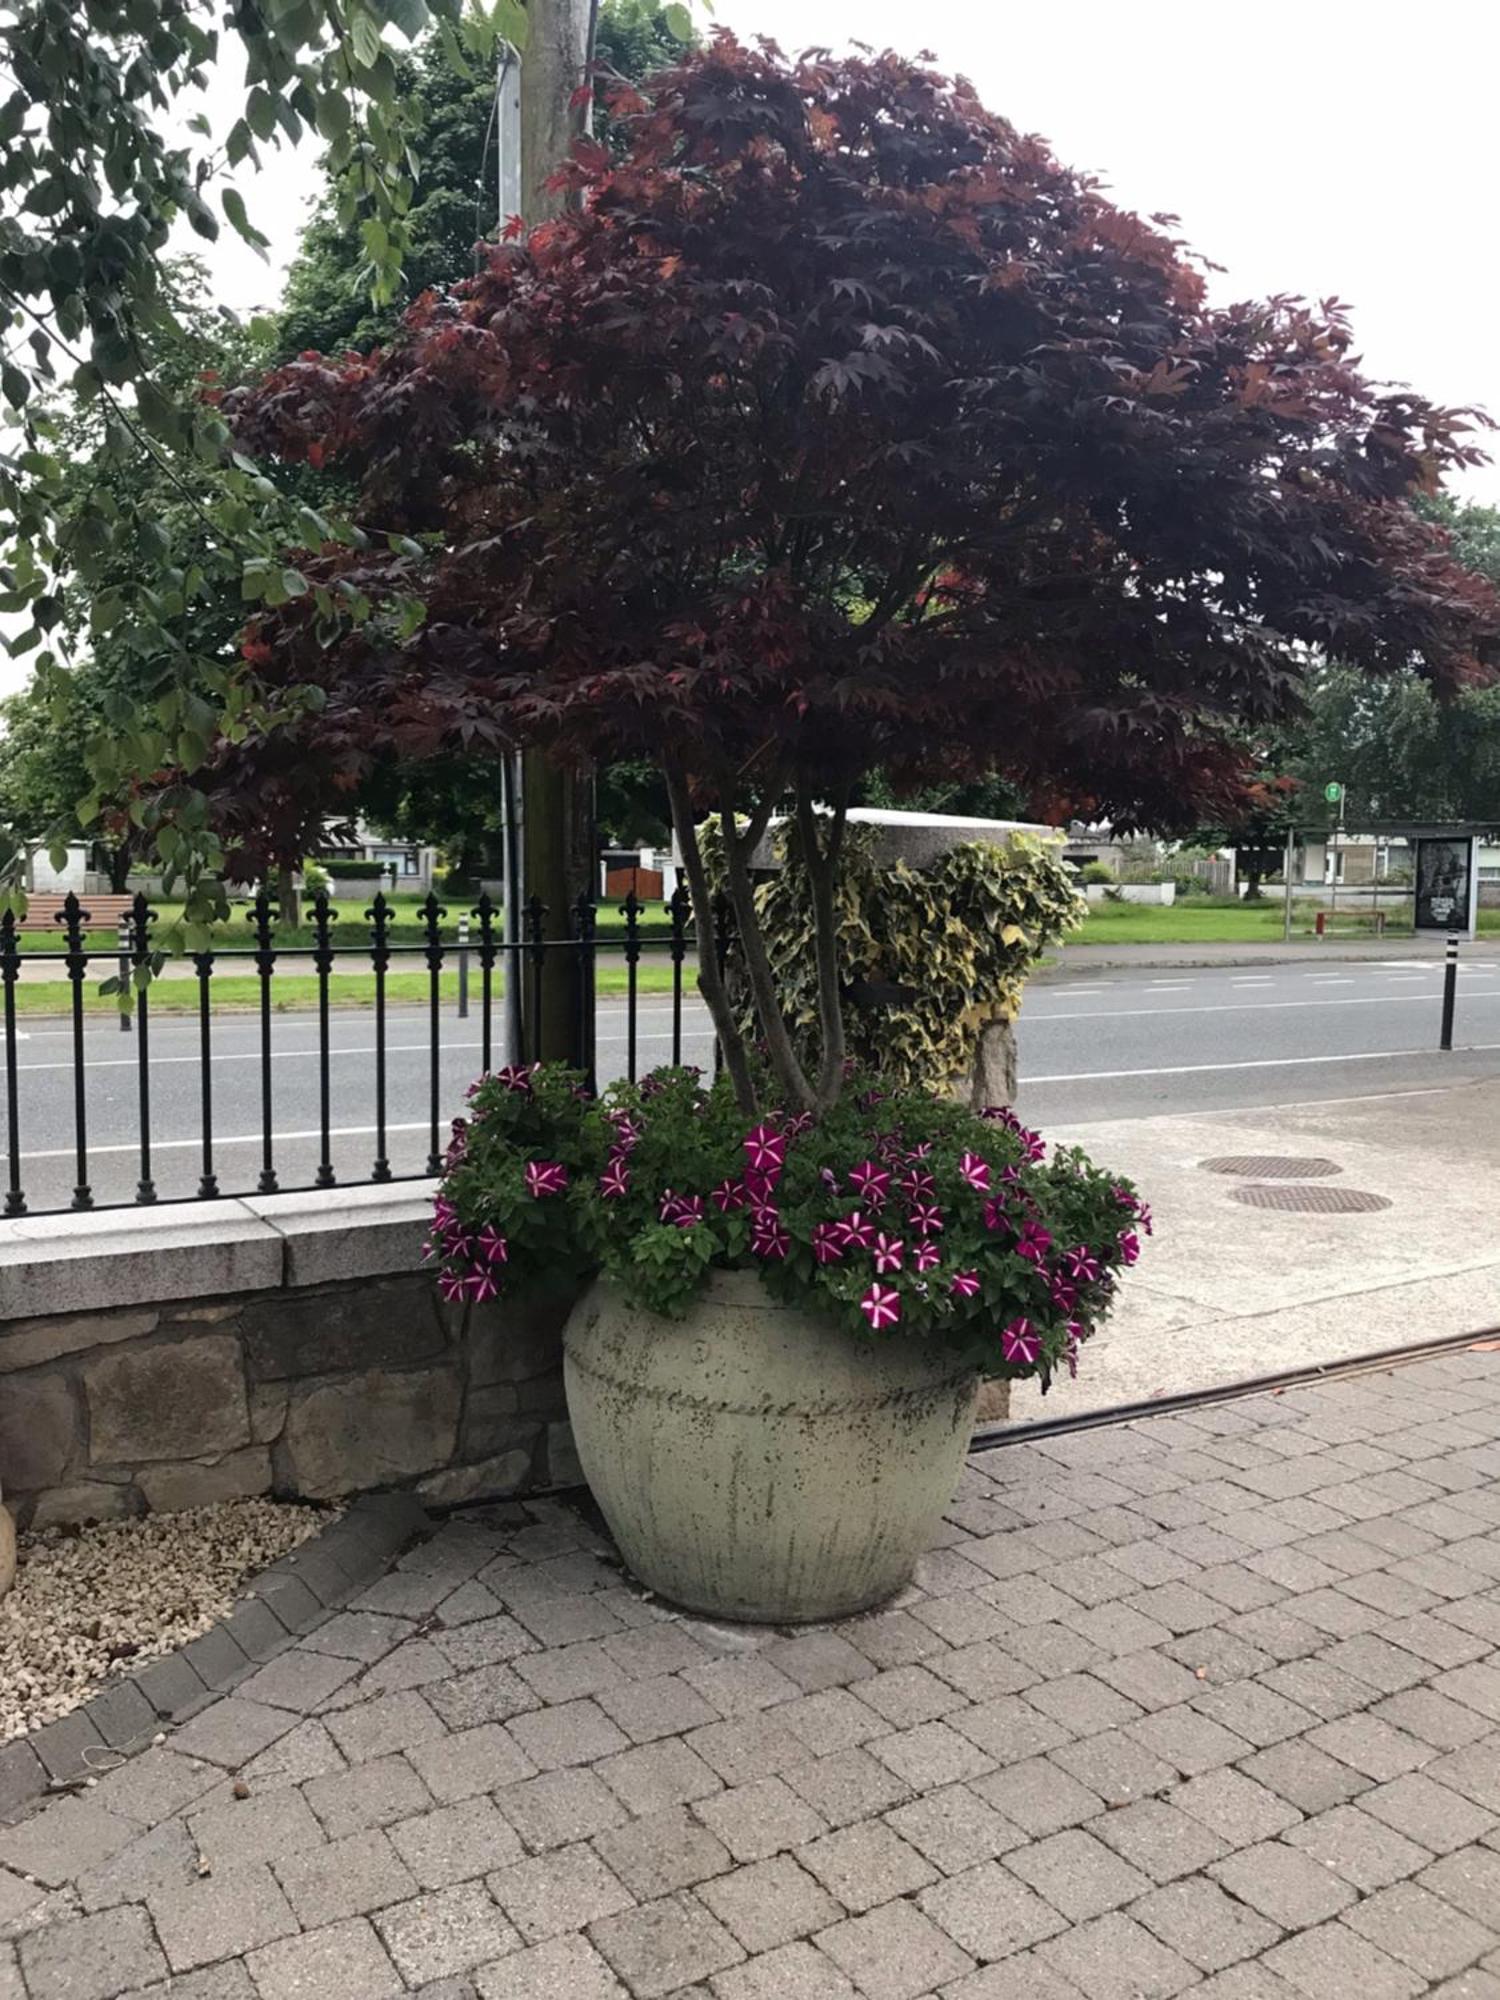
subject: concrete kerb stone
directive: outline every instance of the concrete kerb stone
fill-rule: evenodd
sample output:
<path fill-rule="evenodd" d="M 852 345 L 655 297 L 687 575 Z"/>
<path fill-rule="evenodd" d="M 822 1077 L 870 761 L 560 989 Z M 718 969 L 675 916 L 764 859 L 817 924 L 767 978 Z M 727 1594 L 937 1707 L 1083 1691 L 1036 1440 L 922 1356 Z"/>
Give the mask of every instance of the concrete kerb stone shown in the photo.
<path fill-rule="evenodd" d="M 62 1717 L 0 1747 L 0 1825 L 12 1824 L 43 1797 L 72 1790 L 147 1746 L 166 1722 L 183 1722 L 342 1607 L 388 1568 L 400 1551 L 434 1523 L 424 1507 L 409 1494 L 393 1493 L 357 1497 L 346 1513 L 292 1553 L 250 1579 L 232 1611 L 196 1640 L 111 1682 L 86 1703 Z M 297 1575 L 302 1564 L 319 1564 L 320 1589 L 316 1597 Z M 335 1592 L 328 1579 L 337 1573 L 343 1577 L 342 1591 Z"/>

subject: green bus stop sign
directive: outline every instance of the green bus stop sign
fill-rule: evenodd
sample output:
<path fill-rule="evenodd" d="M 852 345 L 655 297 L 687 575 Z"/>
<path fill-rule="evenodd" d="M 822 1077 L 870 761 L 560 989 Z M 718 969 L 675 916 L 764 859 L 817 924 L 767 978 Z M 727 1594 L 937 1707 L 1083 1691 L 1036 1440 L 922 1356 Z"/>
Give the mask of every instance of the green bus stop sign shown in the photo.
<path fill-rule="evenodd" d="M 1335 781 L 1329 783 L 1325 786 L 1324 793 L 1325 800 L 1332 805 L 1340 802 L 1343 796 L 1343 787 L 1341 783 Z"/>

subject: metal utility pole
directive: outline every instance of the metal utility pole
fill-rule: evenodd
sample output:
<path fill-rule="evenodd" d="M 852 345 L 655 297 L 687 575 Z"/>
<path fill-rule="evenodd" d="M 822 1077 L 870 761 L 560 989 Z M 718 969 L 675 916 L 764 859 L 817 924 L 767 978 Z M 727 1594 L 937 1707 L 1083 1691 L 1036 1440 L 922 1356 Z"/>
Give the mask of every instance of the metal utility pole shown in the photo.
<path fill-rule="evenodd" d="M 545 185 L 577 139 L 591 127 L 591 100 L 581 95 L 592 61 L 599 0 L 528 0 L 527 45 L 519 68 L 519 211 L 528 226 L 550 219 L 562 210 L 565 198 Z M 596 894 L 596 864 L 592 776 L 563 770 L 541 753 L 532 750 L 521 759 L 519 802 L 524 833 L 522 871 L 525 901 L 545 906 L 543 937 L 556 941 L 568 937 L 572 907 L 578 896 Z M 591 954 L 581 969 L 571 952 L 554 950 L 545 954 L 540 990 L 540 1018 L 526 1022 L 526 1047 L 532 1057 L 589 1064 L 594 1012 Z M 513 981 L 525 990 L 527 1007 L 534 1005 L 531 979 Z"/>

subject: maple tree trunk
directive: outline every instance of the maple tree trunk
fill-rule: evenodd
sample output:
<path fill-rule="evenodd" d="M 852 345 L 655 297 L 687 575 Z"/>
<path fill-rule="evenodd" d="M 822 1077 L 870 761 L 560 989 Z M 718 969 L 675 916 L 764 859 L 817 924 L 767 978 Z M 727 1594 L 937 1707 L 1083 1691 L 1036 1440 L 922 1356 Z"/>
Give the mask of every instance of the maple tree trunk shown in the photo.
<path fill-rule="evenodd" d="M 821 1065 L 816 1094 L 819 1107 L 828 1110 L 837 1100 L 842 1087 L 846 1046 L 838 955 L 838 923 L 835 887 L 848 803 L 842 798 L 835 807 L 825 849 L 820 842 L 816 814 L 810 792 L 799 784 L 796 803 L 799 832 L 810 885 L 817 970 Z"/>
<path fill-rule="evenodd" d="M 590 123 L 590 98 L 582 94 L 592 60 L 598 0 L 529 0 L 527 45 L 521 65 L 521 179 L 523 220 L 533 226 L 560 213 L 564 197 L 545 185 Z M 580 896 L 593 897 L 596 888 L 591 774 L 561 769 L 540 751 L 531 750 L 522 759 L 524 901 L 536 898 L 546 907 L 543 936 L 554 941 L 568 937 L 572 907 Z M 593 1001 L 592 975 L 586 991 L 571 953 L 557 950 L 545 954 L 540 985 L 540 1019 L 528 1023 L 527 1042 L 533 1056 L 546 1061 L 579 1061 L 587 1044 Z M 530 979 L 522 986 L 525 1007 L 534 1004 Z"/>
<path fill-rule="evenodd" d="M 734 910 L 739 939 L 771 1068 L 790 1106 L 800 1111 L 814 1109 L 817 1097 L 797 1058 L 785 1020 L 766 942 L 755 906 L 749 860 L 770 819 L 772 801 L 769 797 L 754 813 L 744 834 L 737 832 L 735 810 L 727 805 L 721 810 L 728 892 Z"/>
<path fill-rule="evenodd" d="M 674 828 L 685 868 L 693 908 L 699 966 L 698 985 L 716 1029 L 724 1061 L 739 1104 L 748 1118 L 757 1115 L 758 1103 L 746 1047 L 727 994 L 717 957 L 712 898 L 697 836 L 688 787 L 680 773 L 668 767 L 664 771 Z"/>

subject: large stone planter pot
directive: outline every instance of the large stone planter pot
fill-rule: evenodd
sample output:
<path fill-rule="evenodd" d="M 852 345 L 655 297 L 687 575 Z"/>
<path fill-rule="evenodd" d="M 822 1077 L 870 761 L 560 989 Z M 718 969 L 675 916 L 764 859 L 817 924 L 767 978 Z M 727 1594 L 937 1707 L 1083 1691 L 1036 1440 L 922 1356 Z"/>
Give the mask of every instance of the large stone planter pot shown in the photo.
<path fill-rule="evenodd" d="M 907 1582 L 954 1492 L 971 1432 L 978 1377 L 949 1356 L 902 1340 L 857 1340 L 814 1313 L 777 1305 L 753 1272 L 717 1272 L 685 1321 L 670 1321 L 631 1306 L 601 1279 L 574 1309 L 564 1333 L 566 1394 L 581 1468 L 629 1566 L 643 1582 L 669 1600 L 718 1617 L 791 1624 L 840 1617 L 877 1605 Z"/>

